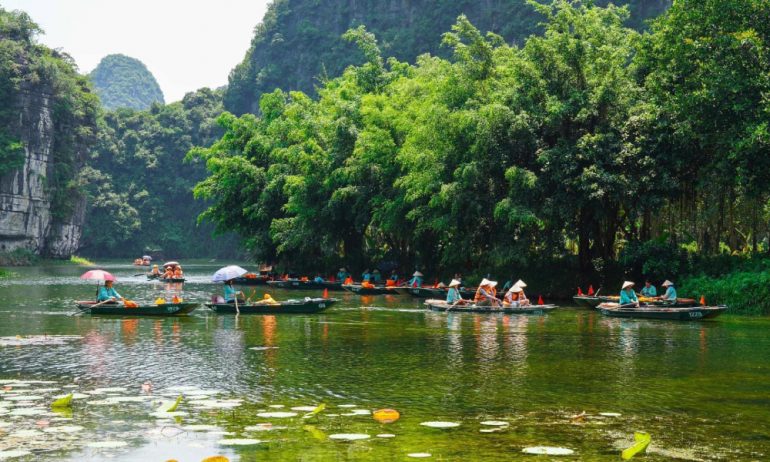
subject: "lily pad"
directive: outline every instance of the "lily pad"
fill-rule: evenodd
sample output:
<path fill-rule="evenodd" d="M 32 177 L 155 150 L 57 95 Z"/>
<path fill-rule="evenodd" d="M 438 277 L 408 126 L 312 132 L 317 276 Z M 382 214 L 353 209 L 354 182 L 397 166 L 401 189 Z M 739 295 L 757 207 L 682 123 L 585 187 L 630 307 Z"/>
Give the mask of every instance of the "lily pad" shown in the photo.
<path fill-rule="evenodd" d="M 9 435 L 10 438 L 17 438 L 21 439 L 28 438 L 36 438 L 42 436 L 42 433 L 36 430 L 20 430 Z"/>
<path fill-rule="evenodd" d="M 85 427 L 74 425 L 65 425 L 59 426 L 50 427 L 43 429 L 43 432 L 48 433 L 75 433 L 83 430 Z"/>
<path fill-rule="evenodd" d="M 44 396 L 36 395 L 21 395 L 17 396 L 13 396 L 5 398 L 8 401 L 36 401 L 44 399 Z"/>
<path fill-rule="evenodd" d="M 87 447 L 99 449 L 104 449 L 119 448 L 127 446 L 127 443 L 123 441 L 108 440 L 104 441 L 92 442 L 86 444 Z"/>
<path fill-rule="evenodd" d="M 493 421 L 484 421 L 480 422 L 480 425 L 489 426 L 508 426 L 510 422 L 502 421 L 497 421 L 491 420 Z"/>
<path fill-rule="evenodd" d="M 213 425 L 199 424 L 193 424 L 191 425 L 187 425 L 183 427 L 182 426 L 183 430 L 196 432 L 199 431 L 214 431 L 219 429 L 219 427 Z"/>
<path fill-rule="evenodd" d="M 98 394 L 119 393 L 125 392 L 128 390 L 124 387 L 109 387 L 105 388 L 99 388 L 95 389 L 90 392 L 92 394 Z"/>
<path fill-rule="evenodd" d="M 19 409 L 15 409 L 8 414 L 11 416 L 32 416 L 48 414 L 48 410 L 39 408 L 23 408 Z"/>
<path fill-rule="evenodd" d="M 9 450 L 5 451 L 0 451 L 0 460 L 22 457 L 26 456 L 31 454 L 31 452 L 26 450 Z"/>
<path fill-rule="evenodd" d="M 264 442 L 262 440 L 254 439 L 223 439 L 218 441 L 219 445 L 231 446 L 233 445 L 237 446 L 252 445 L 256 445 Z"/>
<path fill-rule="evenodd" d="M 309 412 L 315 411 L 316 407 L 314 406 L 297 406 L 291 408 L 292 411 Z"/>
<path fill-rule="evenodd" d="M 256 414 L 260 417 L 267 418 L 287 418 L 296 417 L 298 414 L 295 412 L 291 412 L 278 411 L 274 412 L 265 412 Z"/>
<path fill-rule="evenodd" d="M 443 421 L 429 421 L 420 423 L 420 425 L 432 428 L 446 429 L 451 428 L 455 428 L 460 426 L 460 423 Z"/>
<path fill-rule="evenodd" d="M 348 434 L 335 434 L 329 435 L 330 439 L 342 441 L 352 441 L 368 439 L 371 437 L 367 434 L 350 433 Z"/>
<path fill-rule="evenodd" d="M 279 404 L 273 404 L 275 405 L 270 405 L 268 406 L 269 408 L 280 409 L 285 407 L 285 405 Z"/>
<path fill-rule="evenodd" d="M 567 448 L 557 447 L 539 446 L 534 447 L 527 447 L 522 450 L 523 453 L 529 454 L 542 455 L 565 456 L 574 454 L 573 450 Z"/>

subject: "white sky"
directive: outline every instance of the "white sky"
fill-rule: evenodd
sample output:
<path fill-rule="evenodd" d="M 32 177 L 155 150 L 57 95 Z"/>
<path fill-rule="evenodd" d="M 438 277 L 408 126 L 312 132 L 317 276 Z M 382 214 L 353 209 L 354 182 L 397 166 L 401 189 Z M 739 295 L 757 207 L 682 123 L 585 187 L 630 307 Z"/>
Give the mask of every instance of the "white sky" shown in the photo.
<path fill-rule="evenodd" d="M 120 53 L 136 58 L 143 62 L 157 79 L 167 102 L 179 101 L 187 92 L 203 87 L 215 88 L 226 84 L 229 71 L 242 60 L 250 44 L 254 27 L 262 21 L 269 0 L 0 0 L 0 6 L 8 10 L 24 10 L 46 31 L 38 40 L 51 48 L 60 48 L 74 58 L 82 73 L 89 73 L 105 55 Z"/>

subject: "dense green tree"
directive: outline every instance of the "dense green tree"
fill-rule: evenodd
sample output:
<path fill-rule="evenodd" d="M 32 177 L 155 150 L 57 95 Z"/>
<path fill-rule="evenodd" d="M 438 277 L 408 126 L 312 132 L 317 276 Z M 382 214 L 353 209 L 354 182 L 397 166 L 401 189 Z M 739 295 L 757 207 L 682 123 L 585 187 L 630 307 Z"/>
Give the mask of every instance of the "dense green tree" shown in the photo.
<path fill-rule="evenodd" d="M 164 104 L 164 96 L 155 78 L 141 61 L 121 54 L 113 54 L 103 58 L 97 66 L 89 75 L 100 98 L 104 107 L 108 110 L 123 108 L 138 110 L 147 110 L 155 103 Z"/>

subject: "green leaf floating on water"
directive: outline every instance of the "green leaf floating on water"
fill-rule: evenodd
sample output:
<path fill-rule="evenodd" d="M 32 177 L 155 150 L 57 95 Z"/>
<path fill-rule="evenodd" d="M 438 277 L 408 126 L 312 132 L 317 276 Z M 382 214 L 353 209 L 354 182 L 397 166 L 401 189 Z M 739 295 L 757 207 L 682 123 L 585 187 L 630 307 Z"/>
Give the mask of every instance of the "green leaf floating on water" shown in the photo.
<path fill-rule="evenodd" d="M 319 405 L 314 409 L 310 412 L 304 415 L 303 418 L 306 419 L 310 418 L 318 414 L 323 411 L 326 407 L 326 403 L 322 403 Z"/>
<path fill-rule="evenodd" d="M 51 405 L 52 408 L 67 408 L 71 407 L 74 394 L 70 393 L 55 400 Z"/>
<path fill-rule="evenodd" d="M 651 441 L 651 437 L 648 433 L 644 432 L 635 432 L 634 436 L 635 442 L 632 446 L 622 451 L 621 456 L 623 460 L 629 460 L 640 452 L 644 452 L 647 448 Z"/>
<path fill-rule="evenodd" d="M 158 408 L 157 412 L 172 412 L 176 411 L 183 399 L 183 395 L 179 395 L 175 402 L 169 401 L 165 402 Z"/>

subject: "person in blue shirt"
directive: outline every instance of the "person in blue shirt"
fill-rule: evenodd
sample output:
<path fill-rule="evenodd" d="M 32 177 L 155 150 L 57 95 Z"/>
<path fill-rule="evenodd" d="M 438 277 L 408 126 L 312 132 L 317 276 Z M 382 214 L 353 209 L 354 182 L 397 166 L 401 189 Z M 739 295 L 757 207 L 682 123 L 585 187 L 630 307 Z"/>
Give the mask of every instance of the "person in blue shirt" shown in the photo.
<path fill-rule="evenodd" d="M 371 276 L 372 281 L 374 284 L 378 284 L 381 283 L 382 280 L 380 272 L 378 269 L 375 269 L 372 274 L 372 278 Z"/>
<path fill-rule="evenodd" d="M 635 292 L 634 292 L 633 288 L 635 284 L 630 281 L 625 281 L 623 284 L 622 289 L 620 293 L 620 297 L 619 304 L 625 307 L 633 306 L 639 308 L 639 302 Z"/>
<path fill-rule="evenodd" d="M 413 276 L 408 282 L 408 286 L 413 287 L 421 287 L 423 283 L 423 275 L 421 272 L 417 271 L 413 274 Z"/>
<path fill-rule="evenodd" d="M 677 293 L 673 282 L 666 280 L 661 286 L 667 289 L 663 296 L 660 297 L 661 300 L 671 303 L 676 303 L 677 299 Z"/>
<path fill-rule="evenodd" d="M 113 281 L 106 280 L 104 286 L 99 288 L 97 302 L 104 302 L 108 301 L 112 302 L 116 302 L 121 299 L 122 299 L 121 295 L 117 293 L 115 289 L 112 287 Z"/>
<path fill-rule="evenodd" d="M 655 286 L 651 284 L 651 281 L 647 280 L 644 287 L 641 291 L 641 295 L 644 297 L 655 297 L 657 296 L 657 292 Z"/>
<path fill-rule="evenodd" d="M 344 281 L 348 278 L 349 274 L 346 269 L 347 268 L 341 267 L 343 268 L 340 268 L 336 276 L 337 281 L 341 281 L 340 282 Z"/>
<path fill-rule="evenodd" d="M 460 304 L 465 304 L 467 301 L 463 299 L 458 289 L 461 283 L 458 279 L 454 279 L 449 283 L 449 288 L 447 292 L 447 296 L 446 300 L 447 304 L 454 306 Z"/>
<path fill-rule="evenodd" d="M 388 280 L 393 281 L 392 285 L 394 285 L 395 286 L 399 278 L 397 271 L 394 269 L 388 278 Z"/>
<path fill-rule="evenodd" d="M 320 276 L 322 275 L 316 275 L 313 281 L 316 283 L 323 283 L 324 281 L 323 277 Z"/>
<path fill-rule="evenodd" d="M 362 274 L 362 281 L 368 282 L 371 280 L 372 276 L 369 269 L 366 269 Z"/>
<path fill-rule="evenodd" d="M 240 303 L 242 299 L 243 293 L 235 289 L 233 285 L 233 280 L 227 280 L 224 285 L 224 297 L 226 303 L 234 303 L 237 296 Z"/>

